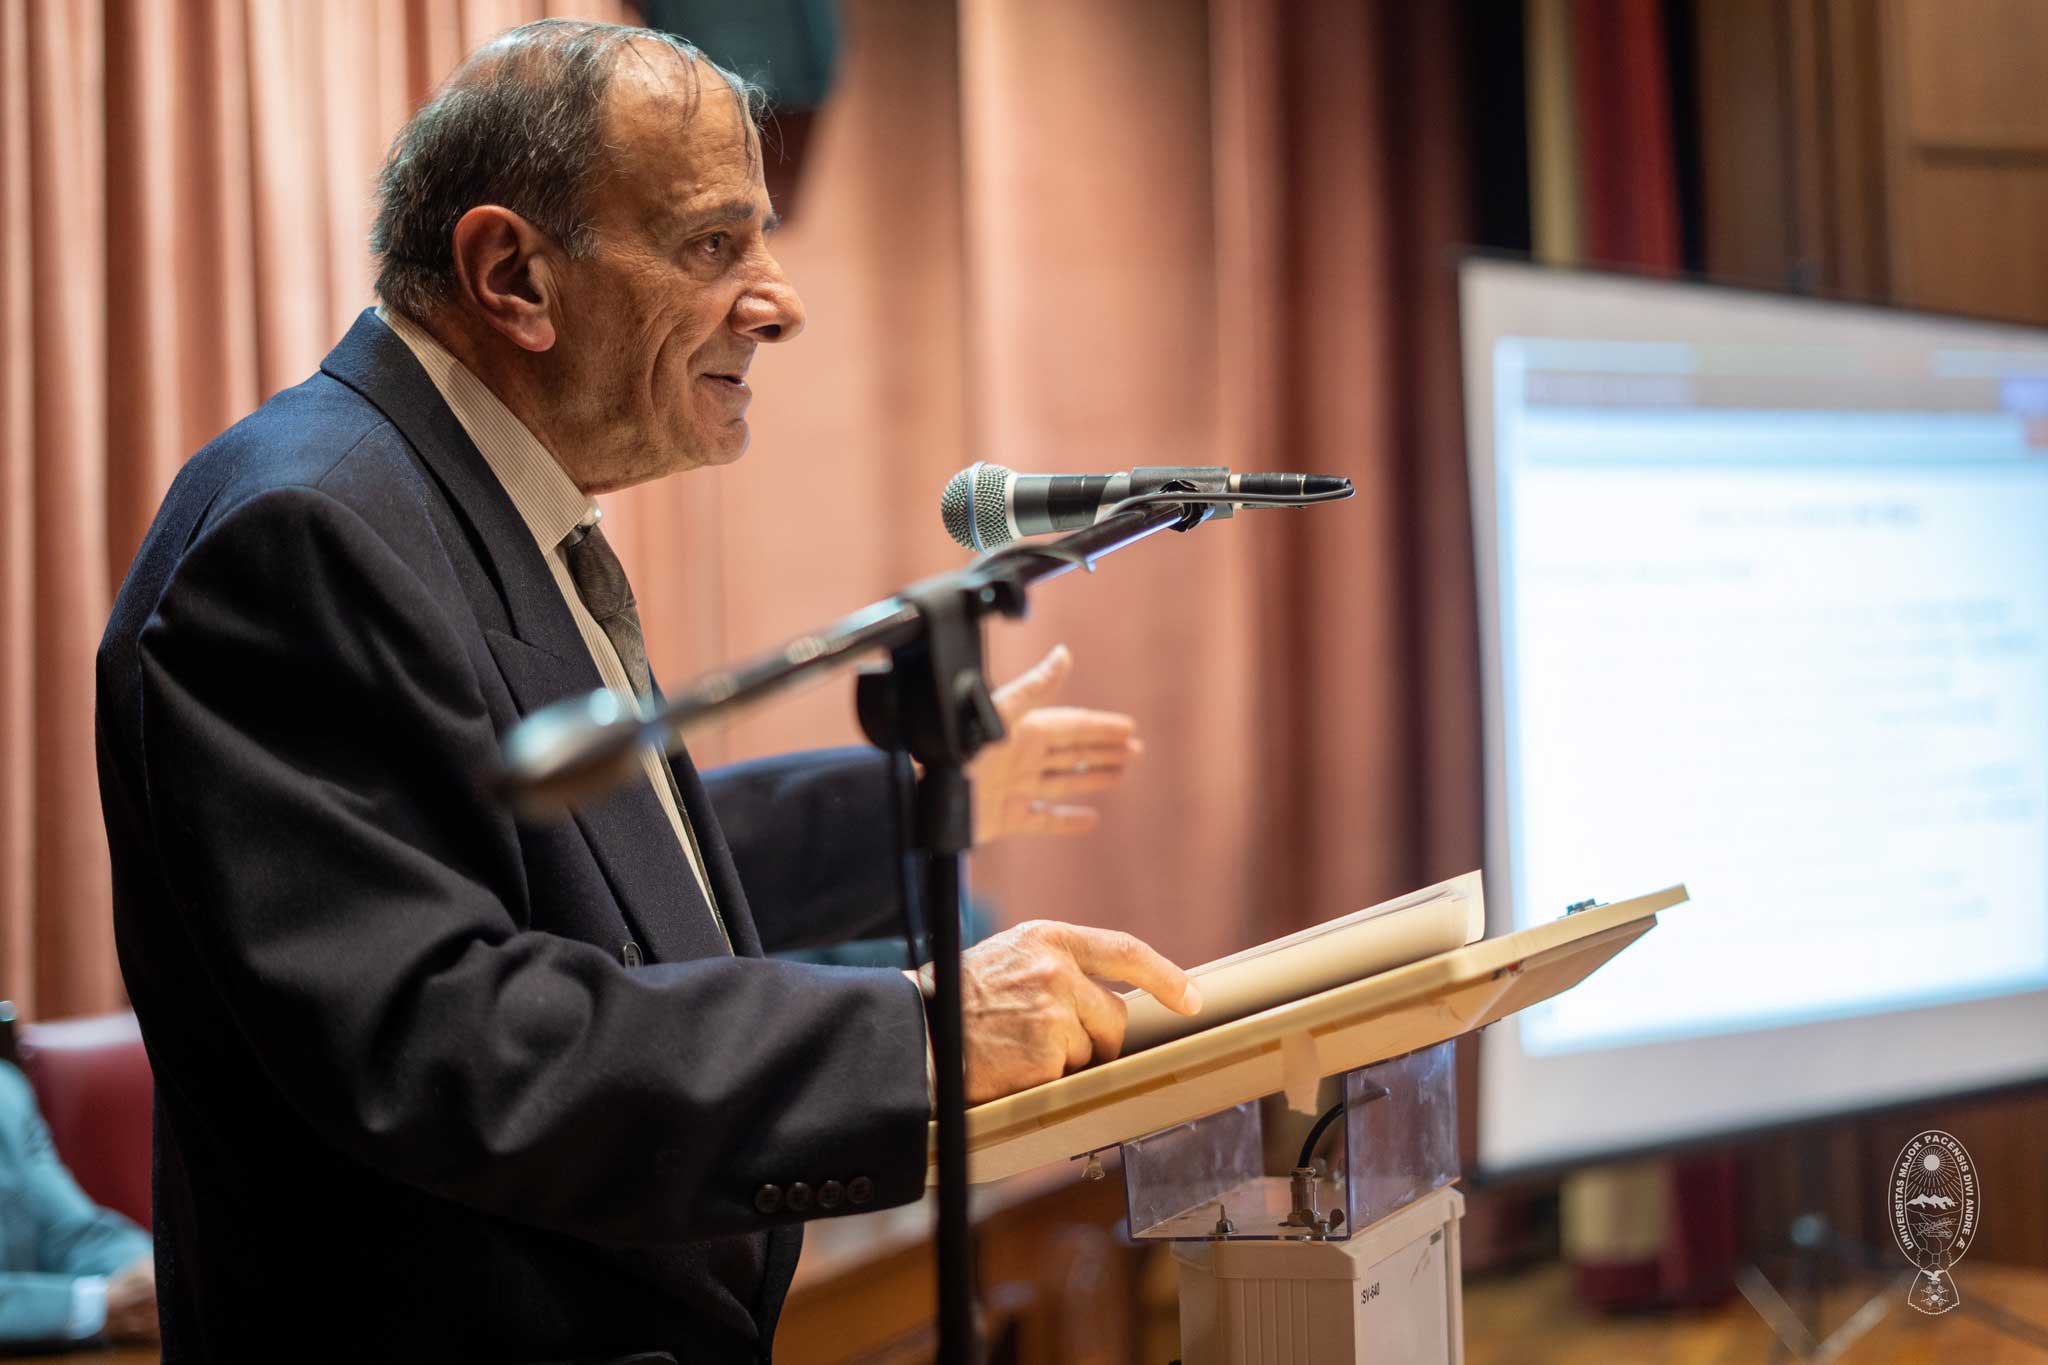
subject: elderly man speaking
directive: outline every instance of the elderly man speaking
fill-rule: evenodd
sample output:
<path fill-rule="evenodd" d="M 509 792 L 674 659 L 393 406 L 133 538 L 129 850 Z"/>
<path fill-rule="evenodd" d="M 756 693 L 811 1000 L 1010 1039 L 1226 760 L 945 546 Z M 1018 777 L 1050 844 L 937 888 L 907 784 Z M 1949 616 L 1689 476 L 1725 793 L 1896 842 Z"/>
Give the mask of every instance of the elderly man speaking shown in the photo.
<path fill-rule="evenodd" d="M 682 42 L 641 30 L 550 21 L 509 32 L 468 59 L 399 133 L 384 170 L 375 233 L 381 307 L 363 314 L 311 379 L 275 397 L 193 457 L 176 479 L 120 593 L 99 655 L 100 762 L 122 965 L 158 1077 L 156 1211 L 166 1361 L 767 1360 L 804 1221 L 914 1200 L 924 1187 L 929 1088 L 923 997 L 905 972 L 802 965 L 763 954 L 886 930 L 897 921 L 896 795 L 889 765 L 868 750 L 780 758 L 702 777 L 681 754 L 568 821 L 521 823 L 476 790 L 506 730 L 529 711 L 600 686 L 646 695 L 652 687 L 633 595 L 599 523 L 594 494 L 740 457 L 755 348 L 796 338 L 804 312 L 773 255 L 752 92 Z M 1091 977 L 1133 981 L 1187 1011 L 1198 1004 L 1183 972 L 1125 934 L 1037 923 L 1003 933 L 968 955 L 965 994 L 968 1094 L 987 1100 L 1116 1053 L 1123 1003 Z M 1137 751 L 1125 718 L 1031 707 L 1065 666 L 1059 654 L 1002 699 L 1018 737 L 983 757 L 983 837 L 1086 822 L 1061 799 L 1100 783 Z"/>

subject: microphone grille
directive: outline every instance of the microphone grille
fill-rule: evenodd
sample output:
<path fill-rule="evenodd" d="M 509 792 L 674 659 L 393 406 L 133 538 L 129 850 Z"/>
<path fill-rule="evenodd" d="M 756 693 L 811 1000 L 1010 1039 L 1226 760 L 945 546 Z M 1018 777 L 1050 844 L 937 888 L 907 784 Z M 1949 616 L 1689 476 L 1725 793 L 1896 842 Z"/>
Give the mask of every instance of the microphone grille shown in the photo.
<path fill-rule="evenodd" d="M 982 551 L 1005 545 L 1012 540 L 1005 500 L 1005 490 L 1010 470 L 982 460 L 952 475 L 942 494 L 941 513 L 947 532 L 959 544 L 968 549 Z"/>
<path fill-rule="evenodd" d="M 942 493 L 941 504 L 942 521 L 949 536 L 964 547 L 972 548 L 973 477 L 980 465 L 974 465 L 956 472 L 947 482 Z"/>

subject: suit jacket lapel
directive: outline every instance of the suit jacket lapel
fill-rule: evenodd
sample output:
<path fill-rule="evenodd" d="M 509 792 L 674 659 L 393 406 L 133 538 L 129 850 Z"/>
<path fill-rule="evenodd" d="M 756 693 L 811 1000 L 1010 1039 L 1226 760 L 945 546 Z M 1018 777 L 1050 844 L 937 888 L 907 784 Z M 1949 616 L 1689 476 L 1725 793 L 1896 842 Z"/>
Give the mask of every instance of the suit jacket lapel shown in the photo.
<path fill-rule="evenodd" d="M 324 361 L 321 369 L 362 394 L 394 423 L 437 480 L 468 527 L 478 552 L 499 588 L 502 603 L 519 638 L 565 660 L 588 659 L 581 638 L 531 534 L 506 491 L 404 342 L 367 309 Z M 593 668 L 588 670 L 588 691 L 601 685 Z"/>
<path fill-rule="evenodd" d="M 403 341 L 367 309 L 321 366 L 377 406 L 408 440 L 468 527 L 473 543 L 495 582 L 515 635 L 486 631 L 495 658 L 522 713 L 599 689 L 603 684 L 533 536 L 505 490 Z M 649 959 L 674 961 L 702 955 L 702 936 L 689 931 L 697 921 L 715 944 L 716 932 L 692 871 L 655 794 L 643 784 L 633 784 L 579 810 L 574 818 L 603 868 L 631 928 Z M 690 767 L 689 814 L 709 862 L 714 844 L 728 873 L 732 865 L 700 782 Z M 720 877 L 712 878 L 738 948 L 742 920 L 755 955 L 761 951 L 743 902 L 727 901 Z M 687 760 L 676 769 L 681 786 Z"/>

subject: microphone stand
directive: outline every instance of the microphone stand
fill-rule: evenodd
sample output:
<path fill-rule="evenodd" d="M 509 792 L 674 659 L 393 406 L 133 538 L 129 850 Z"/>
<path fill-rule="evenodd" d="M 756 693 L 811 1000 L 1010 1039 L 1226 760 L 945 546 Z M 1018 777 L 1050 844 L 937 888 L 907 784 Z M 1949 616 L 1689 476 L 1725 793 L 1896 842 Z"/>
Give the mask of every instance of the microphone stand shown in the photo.
<path fill-rule="evenodd" d="M 1209 518 L 1211 506 L 1171 503 L 1128 510 L 1044 546 L 1021 546 L 990 556 L 965 571 L 918 583 L 901 594 L 922 626 L 916 637 L 892 648 L 887 669 L 864 672 L 857 683 L 857 707 L 864 732 L 877 747 L 910 754 L 924 769 L 917 783 L 911 862 L 922 861 L 934 984 L 928 1007 L 936 1078 L 938 1193 L 936 1240 L 939 1359 L 947 1365 L 979 1365 L 984 1347 L 975 1317 L 974 1246 L 968 1203 L 961 967 L 964 855 L 972 844 L 972 800 L 966 766 L 981 748 L 1004 734 L 984 672 L 981 621 L 988 614 L 1022 617 L 1028 585 L 1091 564 L 1102 555 L 1169 527 L 1185 531 Z"/>
<path fill-rule="evenodd" d="M 936 1241 L 939 1353 L 941 1365 L 982 1365 L 982 1344 L 975 1316 L 973 1239 L 969 1220 L 961 994 L 961 907 L 965 881 L 962 858 L 972 843 L 972 798 L 966 767 L 981 749 L 1004 734 L 983 669 L 982 620 L 989 615 L 1024 616 L 1028 589 L 1168 528 L 1188 532 L 1240 497 L 1172 487 L 1125 501 L 1099 522 L 1049 541 L 1016 544 L 990 554 L 962 570 L 928 579 L 825 628 L 734 667 L 706 675 L 644 714 L 607 691 L 555 705 L 531 716 L 507 736 L 501 790 L 530 809 L 607 788 L 632 771 L 641 745 L 678 748 L 684 731 L 864 655 L 887 650 L 888 666 L 860 675 L 856 705 L 864 731 L 875 745 L 921 764 L 905 858 L 906 928 L 914 943 L 910 867 L 922 862 L 935 985 L 927 1006 L 936 1083 L 938 1194 Z M 1348 485 L 1341 494 L 1299 499 L 1302 504 L 1351 495 Z"/>

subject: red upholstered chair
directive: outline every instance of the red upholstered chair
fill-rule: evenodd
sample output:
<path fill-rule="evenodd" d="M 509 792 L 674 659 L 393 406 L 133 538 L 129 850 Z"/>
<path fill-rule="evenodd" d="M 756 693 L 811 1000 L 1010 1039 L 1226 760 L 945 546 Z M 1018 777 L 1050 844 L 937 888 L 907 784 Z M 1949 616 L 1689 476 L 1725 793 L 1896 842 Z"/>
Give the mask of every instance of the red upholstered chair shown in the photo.
<path fill-rule="evenodd" d="M 20 1025 L 17 1032 L 21 1064 L 31 1083 L 60 1157 L 93 1201 L 123 1213 L 147 1231 L 151 1226 L 151 1160 L 153 1079 L 135 1015 L 130 1012 Z"/>

